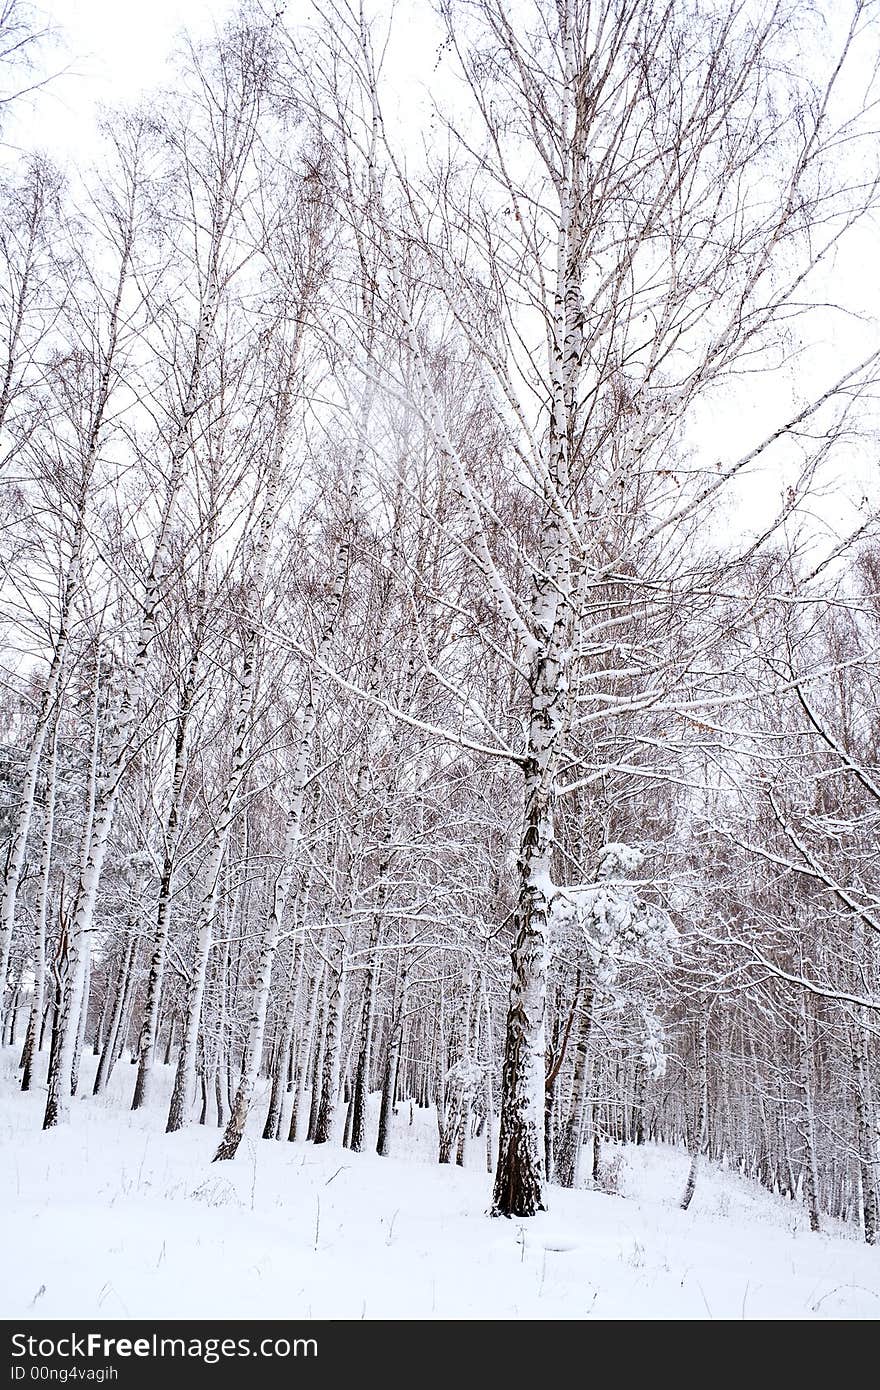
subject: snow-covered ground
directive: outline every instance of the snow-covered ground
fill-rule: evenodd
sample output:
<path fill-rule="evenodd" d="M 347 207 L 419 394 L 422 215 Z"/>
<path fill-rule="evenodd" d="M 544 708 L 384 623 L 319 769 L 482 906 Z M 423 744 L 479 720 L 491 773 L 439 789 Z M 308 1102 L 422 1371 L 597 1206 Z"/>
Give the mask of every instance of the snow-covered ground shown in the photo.
<path fill-rule="evenodd" d="M 474 1145 L 469 1169 L 437 1166 L 430 1116 L 404 1105 L 395 1123 L 396 1158 L 352 1154 L 335 1145 L 319 1147 L 245 1139 L 234 1163 L 210 1164 L 219 1131 L 197 1127 L 166 1137 L 161 1111 L 128 1113 L 133 1068 L 118 1064 L 109 1096 L 75 1102 L 71 1126 L 42 1133 L 43 1089 L 23 1097 L 16 1089 L 15 1053 L 7 1049 L 0 1061 L 0 1317 L 461 1318 L 873 1318 L 880 1315 L 880 1251 L 862 1245 L 856 1231 L 812 1236 L 800 1209 L 733 1175 L 707 1165 L 688 1213 L 677 1209 L 688 1163 L 683 1151 L 650 1146 L 622 1151 L 619 1196 L 551 1189 L 551 1211 L 529 1221 L 490 1220 L 486 1215 L 489 1186 L 484 1157 Z"/>

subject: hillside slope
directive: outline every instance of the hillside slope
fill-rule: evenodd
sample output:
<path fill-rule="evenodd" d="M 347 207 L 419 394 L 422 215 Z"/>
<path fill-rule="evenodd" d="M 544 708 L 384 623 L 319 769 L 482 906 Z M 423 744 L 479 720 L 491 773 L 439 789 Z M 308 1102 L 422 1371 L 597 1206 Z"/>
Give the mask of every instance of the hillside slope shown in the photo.
<path fill-rule="evenodd" d="M 118 1066 L 110 1096 L 76 1102 L 70 1127 L 42 1133 L 42 1090 L 23 1096 L 15 1088 L 15 1055 L 7 1050 L 0 1061 L 0 1223 L 6 1257 L 0 1265 L 0 1315 L 36 1317 L 525 1318 L 872 1318 L 880 1314 L 880 1252 L 861 1245 L 855 1232 L 811 1235 L 800 1210 L 732 1174 L 707 1166 L 688 1214 L 676 1207 L 688 1165 L 684 1152 L 654 1147 L 625 1151 L 618 1196 L 551 1189 L 552 1210 L 528 1222 L 487 1219 L 488 1177 L 475 1150 L 468 1170 L 437 1166 L 429 1116 L 402 1107 L 395 1136 L 398 1158 L 352 1154 L 335 1145 L 319 1147 L 246 1139 L 234 1163 L 210 1164 L 219 1132 L 197 1127 L 166 1137 L 161 1112 L 130 1114 L 126 1108 L 131 1069 Z"/>

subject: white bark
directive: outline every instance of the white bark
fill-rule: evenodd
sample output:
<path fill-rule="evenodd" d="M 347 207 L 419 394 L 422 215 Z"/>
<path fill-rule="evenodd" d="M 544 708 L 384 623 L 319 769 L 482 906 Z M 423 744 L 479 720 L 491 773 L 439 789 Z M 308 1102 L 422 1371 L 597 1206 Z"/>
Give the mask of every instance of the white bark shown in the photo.
<path fill-rule="evenodd" d="M 208 966 L 216 918 L 220 877 L 232 825 L 239 809 L 240 793 L 249 762 L 252 705 L 254 688 L 256 633 L 252 630 L 247 634 L 237 705 L 230 767 L 207 861 L 203 873 L 196 939 L 196 948 L 187 1000 L 174 1086 L 166 1129 L 169 1133 L 180 1129 L 188 1121 L 195 1093 L 197 1047 Z"/>
<path fill-rule="evenodd" d="M 105 771 L 96 796 L 95 814 L 85 862 L 76 893 L 71 932 L 69 983 L 62 1011 L 57 1061 L 58 1083 L 50 1088 L 43 1128 L 51 1127 L 67 1118 L 69 1082 L 72 1073 L 86 962 L 91 940 L 98 889 L 115 816 L 118 797 L 136 727 L 149 655 L 158 620 L 160 599 L 167 566 L 171 527 L 177 504 L 186 456 L 191 444 L 192 423 L 200 402 L 199 390 L 210 338 L 218 309 L 219 285 L 213 264 L 203 300 L 195 338 L 188 390 L 172 445 L 169 483 L 141 603 L 139 629 L 127 683 L 109 735 Z"/>
<path fill-rule="evenodd" d="M 91 481 L 103 439 L 105 418 L 113 386 L 113 374 L 119 339 L 121 301 L 129 273 L 133 242 L 132 206 L 109 318 L 107 347 L 102 360 L 94 408 L 90 422 L 70 549 L 65 571 L 57 632 L 30 744 L 20 803 L 12 836 L 0 901 L 0 1006 L 4 995 L 15 919 L 18 886 L 24 861 L 33 811 L 34 797 L 45 738 L 55 711 L 68 652 L 71 618 L 82 581 L 82 559 Z"/>
<path fill-rule="evenodd" d="M 57 752 L 58 726 L 57 719 L 53 730 L 46 773 L 46 799 L 40 857 L 39 879 L 34 928 L 34 990 L 24 1052 L 22 1090 L 30 1089 L 45 1004 L 46 958 L 46 931 L 53 846 L 57 775 Z"/>
<path fill-rule="evenodd" d="M 691 1160 L 688 1176 L 680 1206 L 683 1211 L 688 1209 L 694 1194 L 701 1157 L 706 1146 L 708 1121 L 708 1009 L 704 1006 L 699 1017 L 697 1049 L 698 1085 L 698 1101 L 695 1116 Z"/>

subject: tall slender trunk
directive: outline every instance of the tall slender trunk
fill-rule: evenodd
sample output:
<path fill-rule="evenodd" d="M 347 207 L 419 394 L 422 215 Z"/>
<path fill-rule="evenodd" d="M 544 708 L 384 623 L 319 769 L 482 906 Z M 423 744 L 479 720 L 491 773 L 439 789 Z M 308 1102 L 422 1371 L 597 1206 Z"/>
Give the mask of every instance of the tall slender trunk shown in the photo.
<path fill-rule="evenodd" d="M 68 1118 L 69 1079 L 72 1073 L 78 1020 L 82 1003 L 86 961 L 90 946 L 98 890 L 122 781 L 130 755 L 150 652 L 158 624 L 160 603 L 168 564 L 172 524 L 176 511 L 186 458 L 190 448 L 193 421 L 200 403 L 200 386 L 208 344 L 220 302 L 215 253 L 202 302 L 187 393 L 172 444 L 168 486 L 141 602 L 139 629 L 128 679 L 115 717 L 108 744 L 107 768 L 100 784 L 88 849 L 76 894 L 71 935 L 71 967 L 68 987 L 62 1009 L 57 1066 L 61 1076 L 50 1087 L 43 1128 L 51 1127 Z"/>
<path fill-rule="evenodd" d="M 137 942 L 136 931 L 133 924 L 121 953 L 120 966 L 116 983 L 114 1004 L 109 1025 L 104 1040 L 100 1058 L 94 1081 L 93 1094 L 97 1095 L 105 1090 L 118 1054 L 117 1050 L 126 1006 L 130 998 L 134 959 Z"/>
<path fill-rule="evenodd" d="M 129 271 L 133 242 L 134 204 L 130 201 L 116 285 L 108 322 L 107 348 L 102 358 L 94 406 L 89 424 L 70 551 L 64 577 L 57 633 L 30 743 L 21 800 L 12 834 L 0 901 L 0 1005 L 5 987 L 15 919 L 18 889 L 32 816 L 37 779 L 45 740 L 55 709 L 68 650 L 72 610 L 82 582 L 82 559 L 90 485 L 103 435 L 104 423 L 113 383 L 113 371 L 118 345 L 121 303 Z"/>
<path fill-rule="evenodd" d="M 786 1194 L 789 1198 L 794 1199 L 797 1185 L 795 1177 L 789 1138 L 789 1126 L 785 1092 L 784 1090 L 782 1074 L 780 1069 L 777 1078 L 777 1090 L 779 1107 L 777 1117 L 777 1127 L 779 1143 L 782 1152 L 786 1182 Z"/>
<path fill-rule="evenodd" d="M 493 1215 L 529 1216 L 544 1208 L 545 1158 L 545 1020 L 550 910 L 550 863 L 553 840 L 552 793 L 549 776 L 551 756 L 558 732 L 550 727 L 558 701 L 556 676 L 543 660 L 536 670 L 532 709 L 531 750 L 526 777 L 526 806 L 520 846 L 518 896 L 511 964 L 511 981 L 503 1062 L 499 1150 L 492 1204 Z"/>
<path fill-rule="evenodd" d="M 202 649 L 207 623 L 207 580 L 209 569 L 207 557 L 203 557 L 199 589 L 196 601 L 197 612 L 192 646 L 176 719 L 172 779 L 164 833 L 164 850 L 152 954 L 148 976 L 143 1019 L 138 1045 L 138 1069 L 131 1109 L 136 1110 L 148 1104 L 150 1096 L 172 909 L 177 850 L 177 834 L 183 802 L 187 767 L 187 734 L 196 696 Z M 209 556 L 213 547 L 213 529 L 212 525 L 206 549 Z"/>
<path fill-rule="evenodd" d="M 286 820 L 282 866 L 273 890 L 270 910 L 265 924 L 256 992 L 242 1074 L 223 1139 L 215 1155 L 215 1161 L 234 1158 L 243 1134 L 252 1099 L 262 1053 L 269 992 L 274 959 L 299 861 L 309 766 L 316 716 L 313 697 L 309 694 L 300 718 L 297 758 Z M 275 497 L 287 424 L 293 363 L 279 412 L 275 452 L 259 546 L 260 578 L 255 592 L 261 602 L 270 537 L 275 518 Z M 340 569 L 338 556 L 329 630 L 325 630 L 322 646 L 329 645 L 342 598 L 347 571 L 347 558 Z M 339 548 L 347 556 L 347 546 Z"/>
<path fill-rule="evenodd" d="M 278 902 L 278 887 L 276 883 L 274 894 L 274 906 L 265 927 L 257 975 L 256 988 L 250 1021 L 244 1067 L 224 1134 L 213 1161 L 233 1159 L 244 1133 L 262 1056 L 263 1043 L 274 959 L 278 941 L 278 928 L 281 912 Z"/>
<path fill-rule="evenodd" d="M 560 1141 L 556 1165 L 555 1179 L 562 1187 L 573 1188 L 578 1185 L 580 1163 L 586 1120 L 590 1102 L 591 1046 L 593 1024 L 597 1002 L 594 989 L 588 986 L 581 1008 L 579 1033 L 575 1053 L 574 1079 L 570 1109 Z"/>
<path fill-rule="evenodd" d="M 32 819 L 36 790 L 45 740 L 53 717 L 66 655 L 71 607 L 78 584 L 83 529 L 78 526 L 74 557 L 70 561 L 64 590 L 59 627 L 46 684 L 44 688 L 31 738 L 20 800 L 8 848 L 0 900 L 0 1008 L 5 995 L 16 915 L 18 892 Z"/>
<path fill-rule="evenodd" d="M 232 824 L 239 808 L 239 794 L 248 764 L 251 711 L 254 682 L 255 638 L 250 632 L 246 637 L 230 768 L 203 878 L 196 939 L 196 950 L 187 997 L 177 1067 L 165 1132 L 176 1132 L 187 1122 L 195 1095 L 197 1048 L 210 953 L 212 945 L 219 893 L 220 877 Z"/>
<path fill-rule="evenodd" d="M 35 916 L 34 938 L 35 975 L 33 996 L 22 1062 L 23 1067 L 22 1090 L 28 1091 L 32 1084 L 34 1060 L 38 1047 L 38 1037 L 44 1014 L 46 971 L 46 929 L 52 861 L 57 775 L 57 757 L 58 723 L 56 719 L 50 744 L 49 758 L 46 773 L 46 800 L 41 847 L 38 891 Z"/>
<path fill-rule="evenodd" d="M 390 1151 L 391 1120 L 403 1039 L 403 1031 L 406 1006 L 408 966 L 406 960 L 401 960 L 396 981 L 391 1026 L 382 1091 L 376 1152 L 381 1156 L 387 1156 Z"/>
<path fill-rule="evenodd" d="M 880 1239 L 880 1183 L 878 1183 L 877 1124 L 874 1111 L 869 1059 L 870 1036 L 863 1019 L 859 1017 L 855 1020 L 852 1030 L 853 1082 L 855 1099 L 857 1139 L 861 1186 L 864 1240 L 870 1245 L 877 1244 Z"/>
<path fill-rule="evenodd" d="M 304 941 L 300 938 L 296 944 L 291 963 L 290 976 L 288 980 L 285 1018 L 273 1070 L 270 1103 L 262 1135 L 264 1139 L 276 1140 L 280 1138 L 284 1097 L 291 1082 L 291 1069 L 294 1034 L 299 1016 L 304 965 Z"/>
<path fill-rule="evenodd" d="M 361 1013 L 360 1043 L 351 1104 L 352 1114 L 349 1140 L 351 1149 L 355 1152 L 362 1152 L 366 1145 L 366 1114 L 372 1056 L 372 1042 L 376 996 L 380 974 L 380 959 L 377 954 L 381 936 L 384 895 L 384 871 L 387 866 L 383 865 L 380 871 L 380 898 L 373 921 L 370 938 L 367 977 Z"/>
<path fill-rule="evenodd" d="M 329 944 L 331 928 L 327 930 L 325 941 L 330 981 L 325 1022 L 325 1040 L 320 1105 L 314 1138 L 316 1143 L 326 1142 L 331 1138 L 338 1106 L 341 1070 L 341 1055 L 348 963 L 348 952 L 354 906 L 359 887 L 365 824 L 364 804 L 369 780 L 369 748 L 365 741 L 355 787 L 354 806 L 354 820 L 349 849 L 346 889 L 334 948 L 331 953 Z"/>
<path fill-rule="evenodd" d="M 492 1173 L 494 1164 L 494 1093 L 493 1080 L 494 1048 L 491 1009 L 488 992 L 484 987 L 483 1000 L 486 1024 L 485 1029 L 485 1098 L 486 1120 L 486 1165 L 488 1173 Z"/>
<path fill-rule="evenodd" d="M 312 1141 L 315 1135 L 322 1091 L 321 1080 L 323 1073 L 323 1060 L 326 1037 L 326 1013 L 327 991 L 326 968 L 321 973 L 321 986 L 319 1008 L 316 1017 L 316 1035 L 311 1064 L 311 1092 L 307 1135 L 307 1139 Z"/>
<path fill-rule="evenodd" d="M 305 1108 L 305 1097 L 313 1054 L 317 1040 L 318 1021 L 321 993 L 323 982 L 323 963 L 320 963 L 312 985 L 312 992 L 307 1026 L 303 1036 L 298 1068 L 298 1079 L 295 1100 L 291 1112 L 288 1136 L 290 1142 L 295 1142 L 306 1125 L 304 1120 Z"/>
<path fill-rule="evenodd" d="M 244 636 L 242 667 L 230 769 L 207 869 L 197 941 L 197 948 L 176 1077 L 166 1131 L 173 1132 L 185 1123 L 194 1095 L 196 1048 L 217 904 L 220 872 L 249 757 L 250 729 L 259 638 L 259 617 L 262 609 L 272 534 L 276 518 L 276 501 L 283 439 L 286 427 L 287 395 L 285 391 L 276 428 L 278 437 L 269 472 L 249 583 L 250 600 L 253 606 Z M 289 842 L 285 843 L 285 862 L 275 889 L 264 933 L 256 997 L 244 1062 L 224 1141 L 214 1158 L 232 1158 L 243 1134 L 261 1056 L 272 969 L 281 920 L 293 873 Z"/>
<path fill-rule="evenodd" d="M 310 678 L 305 700 L 298 719 L 298 750 L 286 822 L 282 869 L 273 894 L 272 906 L 264 937 L 263 960 L 267 962 L 269 977 L 289 896 L 298 864 L 308 772 L 317 714 Z M 255 1049 L 262 1049 L 262 1036 L 265 1024 L 265 1009 L 258 1006 L 253 1014 L 246 1061 L 227 1131 L 214 1159 L 232 1158 L 236 1152 L 253 1094 L 253 1081 L 249 1081 Z M 350 549 L 356 511 L 359 480 L 355 475 L 350 495 L 346 530 L 337 550 L 329 608 L 316 653 L 316 663 L 325 657 L 334 636 L 347 584 Z M 268 497 L 264 513 L 265 547 L 260 546 L 264 565 L 267 557 L 268 539 L 274 519 L 274 504 L 289 413 L 289 401 L 299 344 L 298 338 L 293 345 L 285 387 L 279 407 L 275 450 Z M 338 995 L 338 991 L 331 995 L 331 1011 Z"/>
<path fill-rule="evenodd" d="M 81 1001 L 78 1024 L 75 1036 L 75 1044 L 70 1079 L 70 1096 L 74 1097 L 77 1092 L 79 1080 L 79 1073 L 85 1042 L 88 1012 L 91 997 L 92 963 L 90 947 L 90 943 L 85 955 Z"/>
<path fill-rule="evenodd" d="M 821 1229 L 819 1203 L 819 1189 L 814 1101 L 813 1033 L 811 1016 L 806 996 L 802 994 L 800 1006 L 800 1068 L 804 1110 L 804 1130 L 805 1160 L 804 1165 L 805 1187 L 811 1230 L 816 1233 Z"/>
<path fill-rule="evenodd" d="M 700 1013 L 697 1050 L 698 1080 L 698 1099 L 692 1144 L 692 1152 L 690 1168 L 683 1196 L 680 1205 L 682 1211 L 688 1209 L 694 1194 L 697 1178 L 700 1158 L 706 1143 L 708 1120 L 708 1009 L 704 1006 Z"/>
<path fill-rule="evenodd" d="M 332 1137 L 337 1112 L 340 1082 L 342 1034 L 347 970 L 344 941 L 340 941 L 328 968 L 329 984 L 324 1015 L 324 1041 L 321 1076 L 315 1083 L 320 1085 L 320 1100 L 314 1132 L 314 1142 L 318 1144 L 328 1142 Z"/>
<path fill-rule="evenodd" d="M 478 974 L 471 981 L 465 1033 L 463 1057 L 468 1066 L 461 1102 L 461 1109 L 456 1148 L 456 1164 L 463 1167 L 465 1163 L 466 1149 L 472 1117 L 474 1090 L 474 1074 L 472 1069 L 476 1061 L 478 1046 L 479 1020 L 482 995 L 482 983 Z"/>
<path fill-rule="evenodd" d="M 584 349 L 581 295 L 581 187 L 587 155 L 583 125 L 578 119 L 580 71 L 570 11 L 560 7 L 563 69 L 560 75 L 562 145 L 557 187 L 559 197 L 551 331 L 548 342 L 551 393 L 540 551 L 532 572 L 532 626 L 527 636 L 529 709 L 527 752 L 523 761 L 524 791 L 509 1002 L 503 1060 L 499 1148 L 491 1210 L 493 1215 L 528 1217 L 545 1208 L 545 1026 L 556 770 L 569 711 L 568 666 L 574 617 L 571 541 L 566 515 L 571 489 L 570 455 L 577 447 L 577 391 Z"/>

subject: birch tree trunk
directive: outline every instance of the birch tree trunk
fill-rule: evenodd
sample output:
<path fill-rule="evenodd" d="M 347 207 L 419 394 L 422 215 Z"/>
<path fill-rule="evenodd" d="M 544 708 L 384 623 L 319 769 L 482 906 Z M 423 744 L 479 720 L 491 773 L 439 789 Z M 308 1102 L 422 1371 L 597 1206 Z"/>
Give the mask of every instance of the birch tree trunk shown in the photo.
<path fill-rule="evenodd" d="M 492 1174 L 495 1160 L 494 1145 L 494 1092 L 493 1081 L 494 1047 L 491 1008 L 488 991 L 484 986 L 483 997 L 485 1020 L 485 1097 L 486 1119 L 486 1171 Z"/>
<path fill-rule="evenodd" d="M 288 1137 L 289 1142 L 295 1142 L 307 1128 L 305 1117 L 305 1098 L 309 1073 L 316 1044 L 321 993 L 323 986 L 323 962 L 321 962 L 312 983 L 312 989 L 307 1029 L 304 1033 L 298 1067 L 298 1080 L 295 1099 L 291 1113 Z"/>
<path fill-rule="evenodd" d="M 872 1086 L 869 1064 L 869 1034 L 862 1018 L 857 1018 L 854 1023 L 852 1034 L 853 1079 L 855 1099 L 857 1139 L 861 1185 L 864 1240 L 870 1245 L 877 1244 L 880 1239 L 880 1184 L 878 1180 L 877 1136 L 878 1132 L 873 1103 Z"/>
<path fill-rule="evenodd" d="M 113 387 L 113 376 L 119 337 L 121 300 L 129 274 L 134 235 L 134 199 L 132 195 L 108 326 L 107 348 L 102 357 L 94 407 L 89 426 L 70 550 L 63 583 L 57 633 L 30 743 L 21 797 L 7 859 L 0 902 L 0 1006 L 4 995 L 15 918 L 18 889 L 33 812 L 34 798 L 45 738 L 54 713 L 68 650 L 72 612 L 82 583 L 82 558 L 91 483 L 103 438 L 105 418 Z"/>
<path fill-rule="evenodd" d="M 282 868 L 275 885 L 263 939 L 255 1005 L 251 1020 L 245 1064 L 224 1136 L 214 1160 L 233 1159 L 243 1134 L 261 1058 L 273 963 L 291 890 L 298 865 L 311 752 L 317 713 L 310 690 L 299 723 L 297 756 L 286 823 Z M 258 603 L 261 598 L 271 531 L 275 518 L 275 498 L 289 416 L 289 400 L 296 357 L 293 358 L 280 408 L 276 436 L 277 442 L 259 552 Z M 345 541 L 339 547 L 329 612 L 318 650 L 318 658 L 322 659 L 331 643 L 342 604 L 348 570 L 348 557 L 356 495 L 353 491 Z M 330 998 L 330 1016 L 334 1023 L 333 1034 L 341 1033 L 341 999 L 339 990 L 333 989 Z M 336 1054 L 336 1076 L 338 1088 L 338 1040 Z M 339 1015 L 337 1025 L 334 1007 Z"/>
<path fill-rule="evenodd" d="M 72 920 L 70 974 L 61 1014 L 57 1069 L 50 1086 L 43 1128 L 49 1128 L 67 1119 L 69 1090 L 86 969 L 98 889 L 114 820 L 121 783 L 129 757 L 148 660 L 157 625 L 163 583 L 167 567 L 171 526 L 176 509 L 186 457 L 191 445 L 192 424 L 200 403 L 199 390 L 208 346 L 220 299 L 216 262 L 212 264 L 200 312 L 187 393 L 172 446 L 169 483 L 144 589 L 138 634 L 127 684 L 110 733 L 106 770 L 97 794 L 94 820 L 85 861 L 77 889 Z"/>
<path fill-rule="evenodd" d="M 697 1178 L 700 1159 L 706 1143 L 708 1119 L 708 1010 L 704 1007 L 701 1011 L 699 1022 L 697 1053 L 698 1077 L 698 1101 L 693 1134 L 691 1163 L 687 1180 L 680 1206 L 683 1211 L 688 1209 L 694 1194 Z"/>
<path fill-rule="evenodd" d="M 203 872 L 193 972 L 188 992 L 177 1066 L 166 1128 L 167 1133 L 178 1131 L 188 1120 L 195 1094 L 197 1048 L 207 973 L 218 903 L 220 878 L 231 828 L 239 807 L 239 795 L 249 761 L 250 729 L 255 676 L 256 634 L 252 628 L 246 633 L 229 771 L 206 866 Z"/>
<path fill-rule="evenodd" d="M 805 1154 L 804 1169 L 806 1196 L 811 1230 L 818 1233 L 821 1229 L 814 1101 L 813 1031 L 807 998 L 802 992 L 800 1006 L 800 1034 L 801 1084 L 804 1101 L 804 1136 Z"/>
<path fill-rule="evenodd" d="M 530 681 L 529 752 L 525 763 L 525 803 L 518 864 L 518 893 L 511 963 L 511 982 L 503 1060 L 499 1151 L 492 1202 L 493 1215 L 529 1216 L 544 1208 L 545 1156 L 545 1023 L 548 946 L 552 895 L 551 860 L 554 841 L 553 811 L 555 763 L 567 714 L 567 682 L 564 651 L 568 619 L 564 560 L 553 566 L 553 580 L 537 579 L 536 619 L 546 638 L 546 649 L 533 660 Z"/>
<path fill-rule="evenodd" d="M 324 1044 L 320 1079 L 316 1077 L 316 1084 L 320 1086 L 320 1101 L 313 1140 L 317 1144 L 328 1142 L 332 1137 L 338 1106 L 341 1070 L 341 1046 L 347 972 L 345 941 L 341 938 L 329 960 L 327 973 L 329 981 L 324 1018 Z"/>
<path fill-rule="evenodd" d="M 304 943 L 300 937 L 295 946 L 288 983 L 284 1026 L 282 1030 L 272 1075 L 270 1102 L 262 1137 L 271 1140 L 280 1139 L 284 1097 L 292 1081 L 291 1067 L 294 1035 L 300 1012 L 303 973 Z"/>
<path fill-rule="evenodd" d="M 594 989 L 587 987 L 581 1009 L 580 1027 L 576 1046 L 574 1076 L 571 1105 L 564 1130 L 559 1145 L 555 1177 L 560 1186 L 572 1189 L 578 1185 L 580 1164 L 587 1113 L 590 1105 L 591 1043 L 594 1014 L 597 1002 Z"/>
<path fill-rule="evenodd" d="M 52 860 L 57 777 L 57 751 L 58 725 L 57 719 L 53 729 L 46 773 L 46 799 L 40 857 L 39 881 L 35 917 L 34 937 L 35 975 L 33 996 L 24 1049 L 23 1060 L 22 1091 L 29 1090 L 32 1082 L 34 1061 L 38 1046 L 38 1040 L 44 1013 L 46 972 L 46 930 Z"/>
<path fill-rule="evenodd" d="M 222 1141 L 214 1156 L 214 1161 L 233 1159 L 244 1133 L 260 1065 L 274 958 L 278 940 L 278 925 L 282 911 L 278 902 L 278 888 L 276 884 L 273 908 L 265 929 L 258 970 L 253 1010 L 250 1020 L 245 1063 Z"/>
<path fill-rule="evenodd" d="M 577 447 L 578 386 L 584 349 L 580 210 L 586 154 L 583 110 L 577 98 L 581 77 L 575 45 L 575 16 L 571 5 L 559 10 L 562 70 L 559 120 L 561 161 L 555 180 L 559 201 L 553 310 L 549 336 L 550 418 L 548 434 L 541 553 L 533 571 L 532 646 L 528 682 L 528 742 L 524 763 L 524 809 L 519 848 L 517 897 L 509 1005 L 503 1063 L 499 1151 L 492 1202 L 493 1215 L 529 1216 L 545 1207 L 545 1023 L 557 762 L 569 712 L 569 668 L 573 618 L 573 575 L 569 524 L 570 460 Z"/>
<path fill-rule="evenodd" d="M 187 736 L 196 696 L 203 645 L 206 631 L 207 579 L 214 538 L 214 526 L 210 525 L 197 598 L 193 641 L 176 719 L 172 777 L 164 834 L 165 846 L 160 880 L 153 948 L 148 977 L 143 1019 L 138 1045 L 138 1070 L 131 1109 L 136 1110 L 149 1103 L 160 1012 L 169 932 L 171 924 L 177 853 L 177 838 L 187 773 Z"/>
<path fill-rule="evenodd" d="M 372 1039 L 375 1009 L 375 1001 L 381 969 L 377 952 L 381 939 L 383 910 L 385 894 L 385 875 L 389 863 L 384 860 L 379 870 L 380 880 L 377 892 L 377 905 L 370 936 L 366 984 L 361 1015 L 360 1043 L 351 1104 L 352 1112 L 350 1146 L 353 1152 L 363 1152 L 366 1142 L 366 1113 L 372 1057 Z"/>
<path fill-rule="evenodd" d="M 115 999 L 109 1025 L 105 1036 L 93 1087 L 93 1095 L 99 1095 L 105 1090 L 117 1058 L 121 1040 L 122 1023 L 130 996 L 134 959 L 137 945 L 136 924 L 132 923 L 121 954 L 119 973 L 115 988 Z"/>
<path fill-rule="evenodd" d="M 316 1033 L 315 1044 L 312 1055 L 310 1082 L 311 1086 L 307 1136 L 308 1141 L 314 1140 L 318 1118 L 322 1090 L 323 1060 L 326 1043 L 327 985 L 327 971 L 325 965 L 321 972 L 321 986 L 319 1006 L 316 1018 Z"/>
<path fill-rule="evenodd" d="M 213 51 L 214 68 L 209 76 L 193 51 L 205 134 L 197 163 L 192 159 L 187 138 L 175 141 L 195 235 L 199 304 L 182 400 L 171 421 L 167 483 L 139 608 L 138 631 L 127 676 L 108 739 L 106 771 L 99 788 L 90 840 L 75 898 L 71 933 L 69 981 L 60 1017 L 57 1072 L 50 1084 L 44 1128 L 67 1118 L 67 1091 L 76 1043 L 76 1029 L 82 1003 L 85 969 L 94 925 L 95 905 L 120 791 L 136 731 L 147 666 L 158 623 L 169 563 L 171 539 L 197 416 L 202 404 L 202 387 L 225 280 L 221 266 L 233 233 L 233 220 L 243 176 L 253 149 L 265 75 L 256 60 L 257 37 L 238 32 L 225 47 L 220 41 Z M 169 145 L 177 138 L 169 125 Z M 185 1029 L 184 1051 L 191 1040 Z"/>
<path fill-rule="evenodd" d="M 403 1039 L 403 1030 L 406 1007 L 408 967 L 406 960 L 402 960 L 398 969 L 392 1013 L 392 1019 L 382 1091 L 376 1152 L 381 1156 L 387 1156 L 390 1151 L 391 1120 Z"/>

